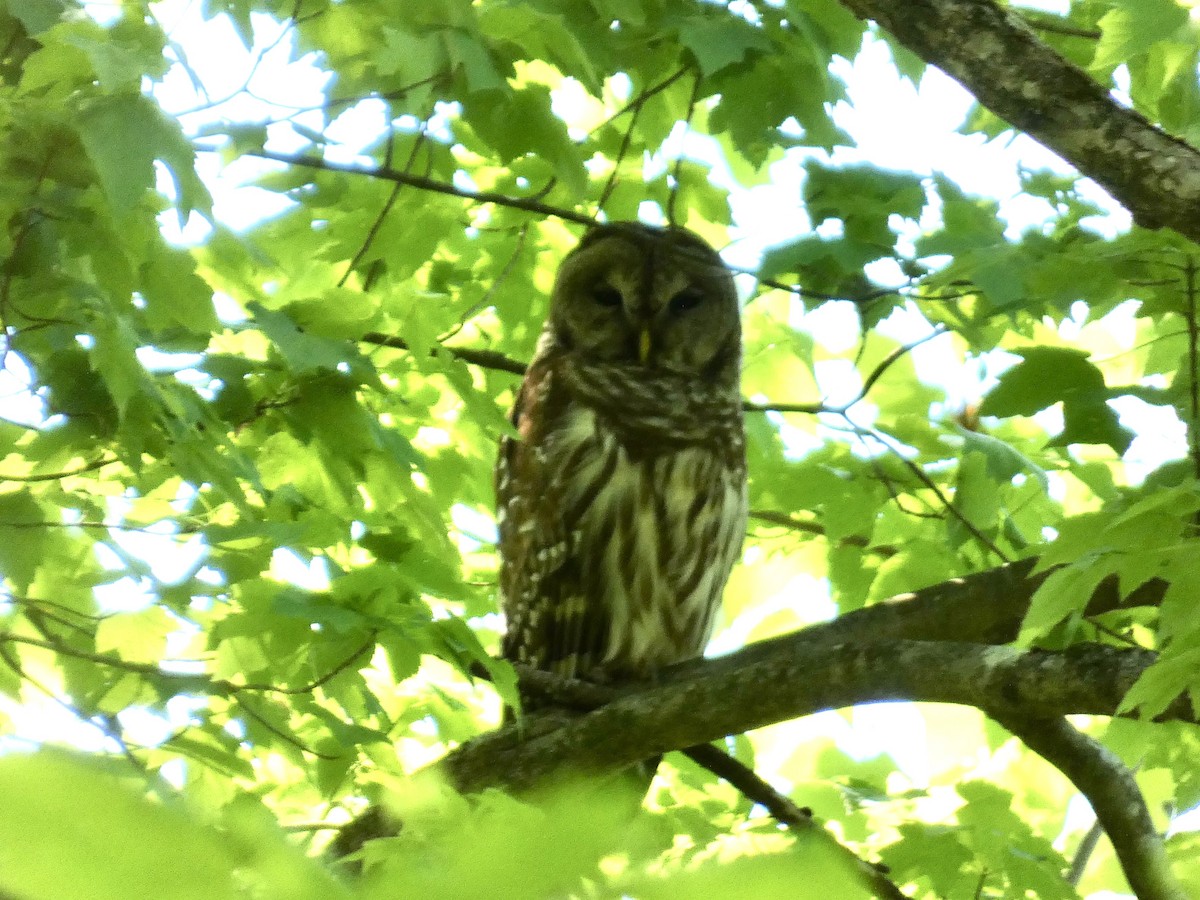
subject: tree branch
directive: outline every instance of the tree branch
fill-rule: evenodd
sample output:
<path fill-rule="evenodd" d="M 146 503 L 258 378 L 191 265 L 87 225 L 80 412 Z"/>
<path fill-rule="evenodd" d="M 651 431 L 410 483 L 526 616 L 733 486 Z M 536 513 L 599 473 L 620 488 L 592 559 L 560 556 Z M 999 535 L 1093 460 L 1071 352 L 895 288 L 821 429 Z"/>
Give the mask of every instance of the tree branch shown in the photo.
<path fill-rule="evenodd" d="M 1169 227 L 1194 240 L 1200 240 L 1200 219 L 1194 212 L 1200 204 L 1200 152 L 1158 128 L 1140 114 L 1119 104 L 1104 86 L 1040 41 L 1018 13 L 991 0 L 911 0 L 902 4 L 881 0 L 841 0 L 842 4 L 858 16 L 875 20 L 904 46 L 966 86 L 984 106 L 1056 152 L 1106 189 L 1131 212 L 1136 223 L 1148 228 Z"/>
<path fill-rule="evenodd" d="M 1102 37 L 1102 33 L 1099 29 L 1078 28 L 1064 20 L 1036 14 L 1028 10 L 1021 10 L 1022 17 L 1033 30 L 1090 40 L 1098 40 Z"/>
<path fill-rule="evenodd" d="M 1082 838 L 1073 858 L 1066 879 L 1072 887 L 1078 887 L 1093 853 L 1100 839 L 1103 835 L 1103 826 L 1097 818 Z"/>
<path fill-rule="evenodd" d="M 1111 842 L 1130 885 L 1139 900 L 1187 900 L 1187 895 L 1172 874 L 1163 843 L 1157 832 L 1132 772 L 1107 748 L 1076 729 L 1064 719 L 1030 719 L 1004 714 L 993 714 L 993 718 L 1063 773 L 1088 800 Z"/>
<path fill-rule="evenodd" d="M 644 692 L 560 677 L 517 665 L 521 693 L 536 695 L 558 708 L 594 711 L 579 718 L 530 716 L 519 725 L 485 734 L 457 749 L 441 762 L 460 789 L 469 792 L 491 785 L 526 786 L 574 768 L 585 771 L 615 770 L 676 748 L 688 748 L 773 721 L 799 717 L 825 708 L 888 699 L 964 702 L 994 709 L 1017 703 L 1015 714 L 1061 715 L 1070 712 L 1113 712 L 1125 690 L 1153 658 L 1151 652 L 1090 646 L 1059 654 L 980 646 L 1014 639 L 1032 596 L 1049 573 L 1030 575 L 1036 560 L 1030 559 L 951 580 L 862 609 L 788 635 L 753 644 L 724 658 L 694 660 L 662 673 L 659 684 Z M 334 855 L 346 856 L 368 840 L 391 833 L 383 810 L 374 807 L 344 830 L 335 843 Z M 1123 605 L 1115 578 L 1108 578 L 1095 590 L 1085 612 L 1096 615 Z M 1153 579 L 1124 599 L 1124 607 L 1158 605 L 1164 595 L 1166 583 Z M 1191 711 L 1180 703 L 1167 713 L 1187 718 Z M 884 645 L 876 640 L 881 633 L 895 639 Z"/>
<path fill-rule="evenodd" d="M 263 150 L 259 150 L 246 154 L 291 165 L 332 172 L 367 176 L 428 191 L 456 197 L 478 203 L 488 203 L 570 221 L 590 227 L 597 223 L 593 218 L 582 213 L 530 199 L 516 198 L 494 191 L 471 191 L 431 178 L 395 170 L 385 166 L 370 167 L 332 162 L 315 156 L 279 153 Z"/>
<path fill-rule="evenodd" d="M 796 532 L 821 537 L 827 537 L 827 529 L 818 522 L 800 519 L 783 512 L 761 509 L 751 509 L 748 515 L 751 519 L 778 526 Z M 859 535 L 850 535 L 835 541 L 836 545 L 858 547 L 871 554 L 886 558 L 894 557 L 899 551 L 896 547 L 883 545 L 873 547 L 868 539 Z"/>
<path fill-rule="evenodd" d="M 440 345 L 430 351 L 432 355 L 437 352 L 443 351 L 466 363 L 488 369 L 507 372 L 517 375 L 523 375 L 527 368 L 527 364 L 497 351 Z M 793 412 L 813 414 L 829 411 L 822 403 L 792 404 L 785 403 L 773 404 L 759 404 L 744 400 L 743 409 L 748 412 Z M 368 332 L 358 339 L 363 342 L 412 352 L 410 346 L 404 338 L 377 332 Z"/>
<path fill-rule="evenodd" d="M 761 804 L 777 821 L 795 831 L 810 831 L 818 834 L 848 858 L 863 886 L 885 900 L 906 900 L 905 896 L 893 882 L 886 877 L 886 871 L 860 858 L 851 850 L 842 844 L 813 818 L 811 810 L 797 806 L 789 797 L 777 791 L 750 768 L 712 744 L 702 743 L 681 751 L 699 765 L 726 781 L 753 802 Z"/>
<path fill-rule="evenodd" d="M 713 744 L 703 743 L 681 750 L 683 754 L 711 773 L 728 782 L 753 803 L 760 804 L 780 823 L 794 829 L 803 830 L 815 827 L 811 809 L 799 807 L 787 796 L 777 791 L 750 768 Z"/>
<path fill-rule="evenodd" d="M 1014 640 L 1034 594 L 1051 572 L 1031 574 L 1037 560 L 1027 559 L 980 572 L 964 575 L 846 613 L 833 620 L 814 625 L 797 632 L 755 643 L 738 652 L 746 658 L 772 655 L 778 645 L 792 645 L 816 648 L 844 642 L 869 641 L 886 634 L 890 638 L 929 641 L 958 641 L 988 644 L 1004 644 Z M 1163 580 L 1152 579 L 1121 600 L 1116 577 L 1108 577 L 1096 588 L 1083 613 L 1092 617 L 1118 608 L 1160 605 L 1167 586 Z M 707 665 L 712 661 L 697 661 L 683 665 Z"/>
<path fill-rule="evenodd" d="M 59 639 L 37 639 L 5 630 L 0 630 L 0 646 L 9 643 L 22 644 L 52 651 L 62 656 L 89 662 L 116 670 L 138 674 L 170 684 L 180 692 L 193 690 L 215 696 L 236 697 L 245 692 L 273 693 L 283 695 L 301 695 L 311 693 L 348 668 L 365 653 L 375 646 L 376 632 L 372 631 L 367 639 L 351 653 L 331 669 L 310 682 L 298 687 L 283 687 L 267 683 L 239 683 L 201 673 L 174 672 L 163 668 L 158 664 L 126 660 L 114 654 L 100 653 L 74 647 Z M 180 662 L 180 660 L 168 660 L 164 662 Z"/>
<path fill-rule="evenodd" d="M 612 702 L 540 734 L 522 736 L 515 725 L 482 736 L 450 753 L 441 763 L 454 786 L 467 793 L 493 786 L 519 790 L 564 777 L 567 773 L 600 774 L 618 770 L 666 752 L 825 710 L 878 701 L 901 700 L 962 704 L 1006 714 L 1045 718 L 1073 713 L 1113 715 L 1123 695 L 1156 656 L 1152 652 L 1090 645 L 1056 653 L 950 642 L 898 641 L 808 645 L 802 631 L 789 642 L 776 641 L 766 654 L 758 646 L 721 658 L 690 663 L 664 673 L 656 686 L 641 689 L 588 687 L 591 692 L 611 690 Z M 1190 707 L 1181 699 L 1162 718 L 1192 719 Z"/>
<path fill-rule="evenodd" d="M 0 482 L 31 483 L 59 480 L 84 474 L 107 466 L 120 461 L 115 458 L 102 457 L 94 461 L 74 469 L 60 472 L 23 476 L 0 474 Z"/>
<path fill-rule="evenodd" d="M 435 349 L 447 352 L 455 358 L 467 363 L 494 370 L 509 372 L 516 375 L 523 375 L 527 368 L 526 364 L 496 351 L 480 349 L 441 346 Z M 376 332 L 368 332 L 359 339 L 363 342 L 408 351 L 412 350 L 403 338 Z"/>

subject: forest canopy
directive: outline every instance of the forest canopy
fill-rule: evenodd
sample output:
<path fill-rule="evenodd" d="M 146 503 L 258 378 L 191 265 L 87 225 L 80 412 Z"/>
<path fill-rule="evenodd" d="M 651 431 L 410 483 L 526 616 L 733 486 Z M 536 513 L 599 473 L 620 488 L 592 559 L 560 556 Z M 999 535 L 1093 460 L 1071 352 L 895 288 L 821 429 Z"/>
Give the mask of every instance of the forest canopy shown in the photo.
<path fill-rule="evenodd" d="M 0 1 L 0 796 L 0 895 L 13 898 L 762 897 L 1188 897 L 1200 889 L 1200 661 L 1200 216 L 1200 24 L 1187 0 L 912 0 L 421 0 Z M 556 266 L 592 224 L 633 219 L 688 227 L 717 248 L 734 271 L 742 306 L 751 521 L 708 657 L 631 686 L 559 680 L 500 661 L 492 466 L 521 374 L 534 351 Z M 576 712 L 542 728 L 502 720 L 520 685 Z M 667 754 L 642 809 L 620 789 L 623 768 Z M 964 164 L 947 172 L 922 150 L 948 141 Z M 886 97 L 909 97 L 912 119 L 883 118 Z M 961 101 L 962 117 L 932 116 L 930 97 Z"/>

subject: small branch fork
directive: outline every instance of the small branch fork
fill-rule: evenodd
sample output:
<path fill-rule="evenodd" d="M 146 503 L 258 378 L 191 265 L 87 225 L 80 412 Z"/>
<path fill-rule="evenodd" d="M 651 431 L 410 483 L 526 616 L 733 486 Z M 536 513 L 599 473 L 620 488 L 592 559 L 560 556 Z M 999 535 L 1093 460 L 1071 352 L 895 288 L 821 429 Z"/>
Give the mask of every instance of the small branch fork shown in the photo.
<path fill-rule="evenodd" d="M 1188 900 L 1188 896 L 1172 873 L 1166 853 L 1132 772 L 1107 748 L 1076 729 L 1064 718 L 1024 718 L 1004 713 L 991 713 L 992 717 L 1066 776 L 1090 803 L 1100 825 L 1109 837 L 1130 886 L 1139 900 Z"/>
<path fill-rule="evenodd" d="M 753 803 L 763 806 L 777 822 L 796 832 L 815 832 L 838 848 L 839 852 L 848 856 L 864 887 L 885 900 L 907 900 L 906 895 L 888 878 L 886 866 L 869 863 L 840 843 L 814 819 L 810 809 L 799 806 L 786 795 L 778 791 L 751 769 L 720 748 L 710 743 L 700 743 L 681 749 L 681 753 L 708 771 L 727 782 Z M 597 701 L 606 696 L 610 699 L 613 695 L 603 687 L 591 691 L 595 686 L 583 681 L 571 680 L 565 685 L 558 679 L 537 670 L 519 667 L 518 674 L 523 688 L 533 687 L 532 693 L 543 691 L 562 700 L 561 688 L 565 686 L 571 695 Z M 592 708 L 603 703 L 588 704 Z"/>
<path fill-rule="evenodd" d="M 592 712 L 545 727 L 535 718 L 523 733 L 515 726 L 485 735 L 451 753 L 442 764 L 453 783 L 466 793 L 497 785 L 520 790 L 562 777 L 564 769 L 601 774 L 678 746 L 792 827 L 813 827 L 805 812 L 709 744 L 685 743 L 694 737 L 740 732 L 769 723 L 855 703 L 899 699 L 958 703 L 982 708 L 1065 774 L 1091 802 L 1140 900 L 1184 900 L 1131 773 L 1103 746 L 1074 730 L 1061 715 L 1071 711 L 1113 716 L 1123 693 L 1154 659 L 1154 653 L 1095 646 L 1059 654 L 947 642 L 896 641 L 823 645 L 820 625 L 815 640 L 803 640 L 803 631 L 765 648 L 752 647 L 722 659 L 699 661 L 662 673 L 662 682 L 650 687 L 601 686 L 517 667 L 522 690 Z M 1167 715 L 1192 720 L 1187 702 L 1178 702 Z M 893 884 L 893 892 L 870 883 L 882 897 L 904 897 Z M 777 686 L 772 697 L 762 697 L 762 684 Z"/>

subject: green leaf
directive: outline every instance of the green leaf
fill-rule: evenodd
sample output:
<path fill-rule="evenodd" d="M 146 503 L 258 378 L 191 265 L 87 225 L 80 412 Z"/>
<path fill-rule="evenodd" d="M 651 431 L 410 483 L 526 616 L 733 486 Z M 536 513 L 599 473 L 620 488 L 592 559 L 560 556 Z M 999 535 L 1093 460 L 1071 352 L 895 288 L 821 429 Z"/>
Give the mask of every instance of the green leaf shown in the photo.
<path fill-rule="evenodd" d="M 988 472 L 993 479 L 1006 482 L 1021 474 L 1033 475 L 1044 490 L 1050 486 L 1047 472 L 1010 444 L 984 432 L 966 429 L 959 426 L 955 430 L 963 437 L 964 449 L 971 453 L 981 454 L 987 461 Z"/>
<path fill-rule="evenodd" d="M 33 580 L 40 562 L 44 559 L 48 543 L 47 530 L 36 526 L 46 521 L 46 516 L 27 489 L 8 493 L 0 493 L 0 575 L 11 582 L 17 591 L 24 592 Z"/>
<path fill-rule="evenodd" d="M 586 182 L 583 161 L 578 149 L 570 138 L 563 121 L 553 115 L 549 90 L 540 85 L 533 84 L 510 92 L 488 91 L 471 95 L 464 104 L 463 116 L 479 136 L 493 148 L 502 162 L 508 163 L 528 153 L 536 154 L 551 163 L 556 174 L 573 193 L 582 192 Z"/>
<path fill-rule="evenodd" d="M 132 662 L 157 663 L 165 657 L 168 636 L 180 629 L 180 622 L 157 605 L 138 612 L 117 614 L 105 617 L 96 628 L 96 652 L 115 652 L 123 659 Z"/>
<path fill-rule="evenodd" d="M 340 366 L 356 363 L 355 369 L 370 365 L 361 356 L 355 347 L 345 340 L 334 340 L 304 332 L 286 312 L 269 310 L 255 301 L 246 306 L 254 317 L 254 324 L 271 340 L 292 370 L 299 373 L 323 370 L 336 371 Z"/>
<path fill-rule="evenodd" d="M 1117 714 L 1138 711 L 1143 718 L 1150 719 L 1161 713 L 1185 691 L 1196 693 L 1200 688 L 1200 648 L 1193 647 L 1176 650 L 1172 648 L 1163 652 L 1159 659 L 1142 673 L 1121 702 L 1117 710 Z"/>
<path fill-rule="evenodd" d="M 81 102 L 76 122 L 82 142 L 97 171 L 100 182 L 117 213 L 126 213 L 136 205 L 154 185 L 153 163 L 157 158 L 165 163 L 175 182 L 177 202 L 182 217 L 194 209 L 209 215 L 212 203 L 207 190 L 195 175 L 193 150 L 181 133 L 177 123 L 168 119 L 152 101 L 143 96 L 121 94 L 95 97 Z"/>
<path fill-rule="evenodd" d="M 998 385 L 985 397 L 980 409 L 982 415 L 998 416 L 1031 415 L 1058 402 L 1063 402 L 1064 430 L 1052 439 L 1051 445 L 1064 445 L 1072 443 L 1106 443 L 1122 454 L 1132 441 L 1133 434 L 1121 425 L 1115 412 L 1106 404 L 1111 394 L 1099 369 L 1089 361 L 1087 352 L 1063 347 L 1035 347 L 1018 351 L 1023 361 L 1001 375 Z"/>
<path fill-rule="evenodd" d="M 1100 18 L 1101 37 L 1097 45 L 1092 67 L 1095 71 L 1107 71 L 1115 66 L 1123 64 L 1145 52 L 1154 44 L 1171 36 L 1188 23 L 1188 10 L 1174 0 L 1114 0 L 1113 8 Z"/>
<path fill-rule="evenodd" d="M 972 525 L 989 534 L 998 524 L 1000 507 L 1000 497 L 997 482 L 990 474 L 988 460 L 983 454 L 970 452 L 965 454 L 960 464 L 958 478 L 953 497 L 954 505 Z"/>
<path fill-rule="evenodd" d="M 445 43 L 447 55 L 453 65 L 462 69 L 470 92 L 500 90 L 504 90 L 507 85 L 488 52 L 475 36 L 457 29 L 448 29 L 441 37 Z"/>
<path fill-rule="evenodd" d="M 1067 618 L 1084 609 L 1100 582 L 1110 573 L 1108 567 L 1093 563 L 1067 567 L 1052 572 L 1037 590 L 1031 600 L 1029 609 L 1022 624 L 1019 641 L 1028 642 L 1042 635 Z"/>
<path fill-rule="evenodd" d="M 105 318 L 96 322 L 94 328 L 95 346 L 90 358 L 91 365 L 102 380 L 116 406 L 119 415 L 123 416 L 133 398 L 152 389 L 145 371 L 138 360 L 136 352 L 140 342 L 127 321 L 119 318 Z"/>
<path fill-rule="evenodd" d="M 19 20 L 29 34 L 37 35 L 45 31 L 61 20 L 63 16 L 73 5 L 66 0 L 3 0 L 3 4 L 9 14 Z"/>
<path fill-rule="evenodd" d="M 146 318 L 149 326 L 158 330 L 177 325 L 194 334 L 210 334 L 218 325 L 212 301 L 212 292 L 204 280 L 196 275 L 196 261 L 187 253 L 165 249 L 143 265 L 141 272 L 141 292 L 146 301 Z"/>
<path fill-rule="evenodd" d="M 729 66 L 742 61 L 751 53 L 770 51 L 772 44 L 761 29 L 754 28 L 745 22 L 733 17 L 704 15 L 687 18 L 679 27 L 679 39 L 694 55 L 703 75 L 709 76 Z"/>
<path fill-rule="evenodd" d="M 212 900 L 236 896 L 233 848 L 215 832 L 194 822 L 178 805 L 149 803 L 128 783 L 116 778 L 101 764 L 46 751 L 32 756 L 10 754 L 0 759 L 0 787 L 8 814 L 0 819 L 0 883 L 8 893 L 32 900 L 127 900 L 131 895 L 171 897 L 175 900 Z"/>
<path fill-rule="evenodd" d="M 1017 352 L 1023 361 L 1001 375 L 999 383 L 985 398 L 980 409 L 980 414 L 1004 417 L 1019 415 L 1031 415 L 1069 397 L 1091 397 L 1104 394 L 1104 379 L 1098 368 L 1088 361 L 1089 353 L 1071 348 L 1051 347 L 1036 347 Z"/>

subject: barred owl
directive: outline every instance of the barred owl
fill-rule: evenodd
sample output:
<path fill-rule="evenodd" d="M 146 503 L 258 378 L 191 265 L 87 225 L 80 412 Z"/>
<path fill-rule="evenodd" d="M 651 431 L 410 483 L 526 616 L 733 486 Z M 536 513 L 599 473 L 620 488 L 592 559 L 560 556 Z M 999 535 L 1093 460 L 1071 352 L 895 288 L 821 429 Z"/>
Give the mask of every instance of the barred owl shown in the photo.
<path fill-rule="evenodd" d="M 648 677 L 664 666 L 699 655 L 708 640 L 726 582 L 743 540 L 747 514 L 745 451 L 740 389 L 741 333 L 733 277 L 714 250 L 689 230 L 622 223 L 593 228 L 563 261 L 554 286 L 548 318 L 511 414 L 519 438 L 502 438 L 496 472 L 502 606 L 508 622 L 502 650 L 506 658 L 566 676 L 610 679 Z"/>

